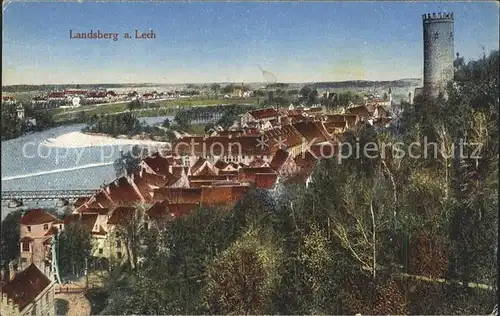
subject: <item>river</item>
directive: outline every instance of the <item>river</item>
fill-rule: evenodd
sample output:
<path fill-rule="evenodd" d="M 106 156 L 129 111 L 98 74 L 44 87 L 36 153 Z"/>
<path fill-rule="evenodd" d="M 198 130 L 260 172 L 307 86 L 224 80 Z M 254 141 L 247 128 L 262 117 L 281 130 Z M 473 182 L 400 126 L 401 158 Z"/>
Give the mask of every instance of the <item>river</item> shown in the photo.
<path fill-rule="evenodd" d="M 54 147 L 46 145 L 49 140 L 69 133 L 78 132 L 83 128 L 85 124 L 72 124 L 30 134 L 14 139 L 2 141 L 1 162 L 2 191 L 21 190 L 47 190 L 70 189 L 94 189 L 116 178 L 113 162 L 120 154 L 120 150 L 126 152 L 134 145 L 113 145 L 71 148 L 73 146 L 63 147 Z M 141 118 L 147 125 L 159 125 L 168 117 L 172 122 L 173 117 L 168 116 Z M 55 207 L 55 201 L 34 202 L 26 201 L 23 208 L 36 207 Z M 2 202 L 2 220 L 6 213 L 12 210 Z"/>

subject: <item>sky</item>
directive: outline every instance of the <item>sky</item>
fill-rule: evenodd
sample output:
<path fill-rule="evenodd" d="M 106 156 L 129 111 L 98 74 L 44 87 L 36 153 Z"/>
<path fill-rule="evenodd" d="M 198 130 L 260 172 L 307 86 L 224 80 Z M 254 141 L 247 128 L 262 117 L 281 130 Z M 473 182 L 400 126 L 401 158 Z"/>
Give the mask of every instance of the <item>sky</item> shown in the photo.
<path fill-rule="evenodd" d="M 310 82 L 356 80 L 393 80 L 403 78 L 421 78 L 423 71 L 423 43 L 422 14 L 436 12 L 454 12 L 455 51 L 466 59 L 475 59 L 482 56 L 483 48 L 487 53 L 499 47 L 499 5 L 495 2 L 249 2 L 118 2 L 25 2 L 11 1 L 3 6 L 2 84 L 80 84 L 103 83 L 163 83 L 264 82 L 260 67 L 273 73 L 279 82 Z M 120 33 L 118 41 L 107 39 L 70 39 L 70 30 L 74 33 L 102 32 Z M 156 39 L 124 39 L 124 32 L 134 36 L 135 29 L 140 33 L 154 30 Z"/>

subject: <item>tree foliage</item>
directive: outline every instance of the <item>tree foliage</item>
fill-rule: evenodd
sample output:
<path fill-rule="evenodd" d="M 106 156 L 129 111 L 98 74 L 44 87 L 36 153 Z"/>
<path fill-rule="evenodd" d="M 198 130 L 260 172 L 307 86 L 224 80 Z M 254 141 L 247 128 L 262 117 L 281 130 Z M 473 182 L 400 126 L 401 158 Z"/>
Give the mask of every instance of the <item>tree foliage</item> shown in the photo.
<path fill-rule="evenodd" d="M 93 248 L 92 237 L 86 227 L 78 223 L 65 225 L 63 232 L 58 235 L 58 247 L 57 251 L 59 271 L 63 277 L 68 276 L 80 276 L 86 267 L 86 263 L 91 257 Z"/>
<path fill-rule="evenodd" d="M 344 135 L 344 141 L 362 148 L 370 142 L 380 146 L 374 158 L 352 156 L 339 162 L 336 158 L 325 159 L 318 163 L 308 186 L 288 182 L 280 183 L 273 191 L 251 190 L 230 209 L 201 207 L 154 230 L 145 239 L 145 261 L 123 278 L 111 295 L 107 311 L 114 314 L 229 314 L 490 314 L 495 302 L 495 292 L 486 288 L 495 284 L 496 274 L 498 183 L 498 75 L 492 70 L 499 56 L 496 51 L 489 57 L 463 66 L 464 79 L 450 86 L 448 97 L 435 100 L 417 99 L 414 106 L 405 105 L 399 125 L 384 130 L 361 124 Z M 474 149 L 470 146 L 465 148 L 466 156 L 450 155 L 464 137 L 469 142 L 482 144 L 476 158 L 469 156 Z M 401 143 L 404 149 L 414 144 L 411 158 L 407 149 L 403 156 L 392 147 L 380 147 L 389 143 Z M 313 89 L 302 88 L 301 96 L 309 96 Z M 431 142 L 437 144 L 425 154 L 425 148 Z"/>

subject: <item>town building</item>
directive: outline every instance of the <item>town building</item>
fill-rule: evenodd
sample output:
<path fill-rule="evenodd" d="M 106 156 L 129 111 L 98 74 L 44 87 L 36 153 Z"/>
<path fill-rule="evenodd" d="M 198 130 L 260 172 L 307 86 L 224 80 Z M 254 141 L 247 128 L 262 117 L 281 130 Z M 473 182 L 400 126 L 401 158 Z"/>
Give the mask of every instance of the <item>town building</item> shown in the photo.
<path fill-rule="evenodd" d="M 11 271 L 9 278 L 5 283 L 2 279 L 0 291 L 1 293 L 0 312 L 1 316 L 20 316 L 28 315 L 55 316 L 55 281 L 45 274 L 33 264 L 19 272 Z"/>
<path fill-rule="evenodd" d="M 40 270 L 47 274 L 50 274 L 51 264 L 51 247 L 52 237 L 58 233 L 58 231 L 63 230 L 64 226 L 64 222 L 55 216 L 39 209 L 32 209 L 23 214 L 20 220 L 20 268 L 22 269 L 32 264 L 36 265 Z"/>

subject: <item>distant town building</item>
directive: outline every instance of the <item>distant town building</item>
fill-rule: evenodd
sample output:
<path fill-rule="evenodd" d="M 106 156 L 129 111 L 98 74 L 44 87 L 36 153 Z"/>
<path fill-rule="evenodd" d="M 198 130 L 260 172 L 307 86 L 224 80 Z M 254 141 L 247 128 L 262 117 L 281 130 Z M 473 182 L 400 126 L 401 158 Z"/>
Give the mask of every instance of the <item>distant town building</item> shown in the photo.
<path fill-rule="evenodd" d="M 16 109 L 18 118 L 21 120 L 24 120 L 25 118 L 25 108 L 21 102 L 17 105 Z"/>
<path fill-rule="evenodd" d="M 16 103 L 16 100 L 14 96 L 2 96 L 2 103 L 8 104 L 12 104 Z"/>

